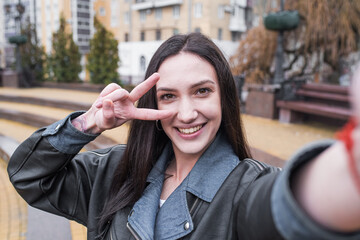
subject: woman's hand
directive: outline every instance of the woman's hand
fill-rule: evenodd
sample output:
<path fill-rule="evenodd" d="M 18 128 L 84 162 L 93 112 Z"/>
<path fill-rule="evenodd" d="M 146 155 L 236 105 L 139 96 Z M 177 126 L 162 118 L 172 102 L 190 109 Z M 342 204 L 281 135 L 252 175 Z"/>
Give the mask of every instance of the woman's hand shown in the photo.
<path fill-rule="evenodd" d="M 161 110 L 140 108 L 136 108 L 134 104 L 139 99 L 156 84 L 160 77 L 158 73 L 154 73 L 154 74 L 134 88 L 130 93 L 118 85 L 113 83 L 106 86 L 92 106 L 87 112 L 72 121 L 72 124 L 81 131 L 94 134 L 100 133 L 108 129 L 111 129 L 119 126 L 128 121 L 133 119 L 148 120 L 154 120 L 163 119 L 171 116 L 173 112 L 166 110 Z"/>
<path fill-rule="evenodd" d="M 353 117 L 355 121 L 355 127 L 346 134 L 351 134 L 352 149 L 350 152 L 344 141 L 339 141 L 330 147 L 316 158 L 300 169 L 294 178 L 293 183 L 293 189 L 295 197 L 305 211 L 316 221 L 327 228 L 345 232 L 352 232 L 360 230 L 360 196 L 357 181 L 357 177 L 360 173 L 360 68 L 358 68 L 352 79 L 352 84 L 350 89 Z M 351 157 L 352 155 L 356 166 L 350 164 Z"/>

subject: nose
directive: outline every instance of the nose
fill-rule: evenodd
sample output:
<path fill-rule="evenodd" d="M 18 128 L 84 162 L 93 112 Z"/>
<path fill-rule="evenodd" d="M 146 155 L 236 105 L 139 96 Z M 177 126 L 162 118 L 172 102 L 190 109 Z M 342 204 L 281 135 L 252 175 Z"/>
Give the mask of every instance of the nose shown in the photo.
<path fill-rule="evenodd" d="M 179 103 L 177 117 L 179 120 L 185 123 L 190 123 L 195 120 L 198 116 L 198 112 L 195 105 L 190 99 L 186 98 L 184 99 L 182 99 Z"/>

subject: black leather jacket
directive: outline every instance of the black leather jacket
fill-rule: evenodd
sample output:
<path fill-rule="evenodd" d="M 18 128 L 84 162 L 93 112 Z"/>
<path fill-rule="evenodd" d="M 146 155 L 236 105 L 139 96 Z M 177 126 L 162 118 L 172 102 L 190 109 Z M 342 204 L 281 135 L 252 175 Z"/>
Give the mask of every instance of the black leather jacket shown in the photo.
<path fill-rule="evenodd" d="M 292 197 L 288 182 L 291 173 L 300 163 L 312 158 L 327 147 L 328 143 L 313 147 L 296 157 L 298 159 L 284 172 L 280 173 L 278 168 L 271 167 L 257 161 L 249 159 L 242 160 L 226 179 L 210 203 L 203 200 L 188 192 L 186 196 L 187 204 L 195 228 L 181 239 L 308 239 L 358 239 L 359 235 L 344 236 L 329 231 L 319 226 L 303 213 Z M 86 226 L 88 231 L 88 239 L 98 239 L 97 225 L 99 216 L 107 195 L 114 171 L 125 149 L 125 145 L 118 145 L 108 149 L 78 153 L 64 153 L 53 147 L 48 138 L 43 136 L 46 129 L 40 129 L 20 145 L 11 158 L 8 167 L 9 177 L 19 194 L 32 206 L 76 221 Z M 107 227 L 106 232 L 100 239 L 137 239 L 137 235 L 127 223 L 132 207 L 127 207 L 118 212 Z M 281 179 L 275 183 L 275 179 Z"/>
<path fill-rule="evenodd" d="M 13 155 L 9 163 L 8 172 L 11 180 L 20 195 L 32 206 L 76 221 L 88 227 L 88 239 L 96 239 L 97 234 L 97 220 L 108 192 L 114 170 L 125 148 L 125 145 L 118 145 L 111 148 L 83 153 L 77 155 L 61 153 L 57 150 L 41 135 L 43 130 L 39 130 L 19 146 Z M 182 239 L 281 239 L 272 221 L 270 206 L 270 199 L 271 187 L 279 169 L 266 166 L 262 163 L 248 159 L 241 162 L 227 178 L 210 204 L 195 197 L 192 193 L 187 193 L 188 206 L 195 226 L 194 230 Z M 136 239 L 136 235 L 127 226 L 127 219 L 131 208 L 129 207 L 119 212 L 110 225 L 105 239 Z M 257 180 L 260 184 L 249 184 Z"/>

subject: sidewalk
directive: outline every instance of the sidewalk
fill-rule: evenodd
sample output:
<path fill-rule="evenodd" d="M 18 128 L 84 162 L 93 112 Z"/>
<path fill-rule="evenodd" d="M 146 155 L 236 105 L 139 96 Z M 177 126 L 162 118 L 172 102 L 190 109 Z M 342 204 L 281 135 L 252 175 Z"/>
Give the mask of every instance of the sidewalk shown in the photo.
<path fill-rule="evenodd" d="M 252 147 L 281 159 L 286 160 L 298 149 L 302 146 L 310 142 L 326 138 L 332 138 L 337 128 L 324 125 L 318 123 L 306 124 L 283 124 L 275 120 L 266 119 L 243 114 L 242 117 L 249 144 Z M 29 240 L 31 233 L 30 229 L 35 229 L 31 224 L 38 221 L 30 219 L 36 219 L 32 213 L 32 209 L 28 210 L 26 204 L 17 194 L 7 180 L 4 161 L 0 161 L 0 189 L 3 192 L 11 192 L 13 197 L 11 201 L 7 200 L 3 200 L 4 194 L 0 194 L 0 239 L 10 240 L 19 239 Z M 58 99 L 70 101 L 76 101 L 84 103 L 91 103 L 97 98 L 98 94 L 94 93 L 59 89 L 46 89 L 42 88 L 24 89 L 0 88 L 0 94 L 19 96 L 35 97 L 47 99 Z M 0 108 L 25 112 L 61 119 L 70 113 L 70 110 L 61 109 L 61 106 L 55 108 L 23 103 L 17 103 L 0 101 Z M 0 134 L 13 138 L 18 142 L 25 140 L 36 128 L 8 120 L 0 119 Z M 62 222 L 62 228 L 59 224 L 59 229 L 65 229 L 71 235 L 73 240 L 82 240 L 86 239 L 86 229 L 78 224 L 73 222 L 67 223 Z M 126 143 L 127 135 L 127 125 L 104 133 L 104 134 L 118 143 Z M 254 157 L 261 161 L 261 154 Z M 6 218 L 6 216 L 12 216 L 12 218 Z"/>

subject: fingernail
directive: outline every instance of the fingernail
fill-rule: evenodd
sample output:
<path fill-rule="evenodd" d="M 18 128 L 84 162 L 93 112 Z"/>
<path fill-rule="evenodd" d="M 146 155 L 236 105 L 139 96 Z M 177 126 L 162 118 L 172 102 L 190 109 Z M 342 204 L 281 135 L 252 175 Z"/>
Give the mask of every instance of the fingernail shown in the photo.
<path fill-rule="evenodd" d="M 102 106 L 102 102 L 100 101 L 98 101 L 95 105 L 95 107 L 100 108 Z"/>

